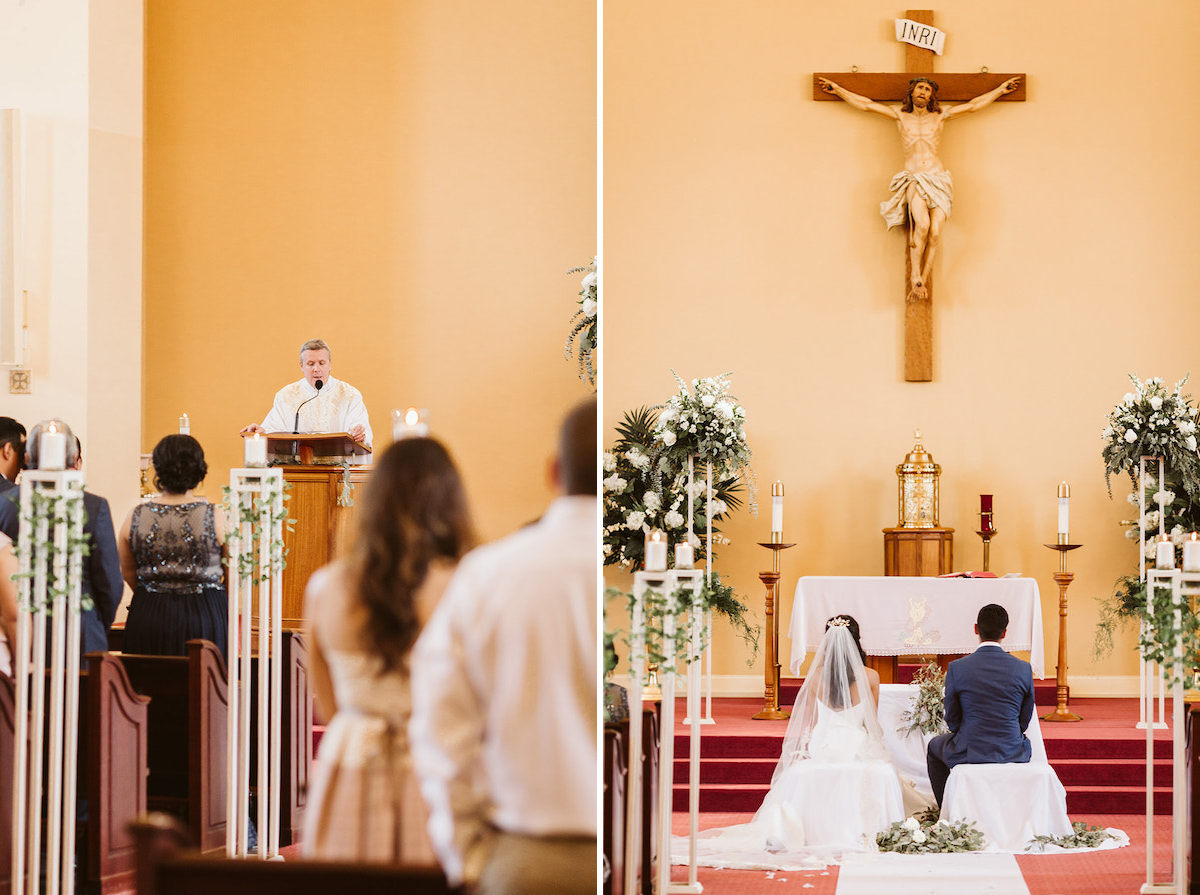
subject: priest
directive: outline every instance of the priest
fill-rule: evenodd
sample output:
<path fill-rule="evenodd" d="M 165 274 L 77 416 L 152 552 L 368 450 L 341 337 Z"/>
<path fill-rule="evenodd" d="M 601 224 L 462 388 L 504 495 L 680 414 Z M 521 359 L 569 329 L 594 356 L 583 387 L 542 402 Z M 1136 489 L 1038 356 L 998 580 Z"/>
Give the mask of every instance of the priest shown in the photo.
<path fill-rule="evenodd" d="M 346 432 L 355 440 L 370 447 L 373 437 L 367 411 L 359 389 L 331 376 L 331 352 L 325 340 L 313 339 L 302 344 L 300 351 L 301 378 L 279 390 L 275 395 L 273 405 L 261 424 L 250 424 L 241 430 L 242 434 L 259 433 L 300 433 L 311 434 Z"/>

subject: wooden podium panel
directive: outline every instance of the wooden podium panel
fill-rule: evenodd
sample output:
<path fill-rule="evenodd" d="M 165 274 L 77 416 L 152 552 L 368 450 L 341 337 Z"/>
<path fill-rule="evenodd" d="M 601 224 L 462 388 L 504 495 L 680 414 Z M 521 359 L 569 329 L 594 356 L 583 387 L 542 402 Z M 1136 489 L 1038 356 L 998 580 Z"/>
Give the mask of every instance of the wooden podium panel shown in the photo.
<path fill-rule="evenodd" d="M 953 572 L 953 528 L 908 528 L 898 527 L 884 529 L 884 576 L 921 576 L 932 577 Z"/>
<path fill-rule="evenodd" d="M 344 473 L 342 466 L 310 465 L 282 466 L 285 483 L 289 483 L 285 505 L 287 517 L 295 520 L 294 531 L 283 530 L 287 564 L 283 573 L 283 590 L 282 623 L 285 628 L 299 629 L 304 627 L 303 609 L 304 590 L 311 575 L 318 569 L 343 553 L 350 543 L 354 507 L 343 507 L 338 504 Z M 372 468 L 368 466 L 350 466 L 350 481 L 355 486 L 350 496 L 357 503 L 359 485 L 367 480 Z"/>

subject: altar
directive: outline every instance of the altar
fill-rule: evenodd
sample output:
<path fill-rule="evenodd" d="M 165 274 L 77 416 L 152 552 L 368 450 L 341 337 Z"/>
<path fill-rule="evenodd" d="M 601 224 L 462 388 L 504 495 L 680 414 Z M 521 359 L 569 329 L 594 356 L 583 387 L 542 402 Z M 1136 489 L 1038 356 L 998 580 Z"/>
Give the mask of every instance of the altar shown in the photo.
<path fill-rule="evenodd" d="M 1003 606 L 1010 616 L 1007 634 L 1001 645 L 1009 652 L 1028 651 L 1035 678 L 1045 677 L 1043 632 L 1039 590 L 1033 578 L 969 578 L 805 576 L 797 582 L 789 630 L 792 643 L 790 669 L 797 677 L 806 656 L 820 644 L 826 621 L 838 613 L 851 615 L 859 622 L 862 646 L 869 658 L 929 655 L 962 655 L 972 652 L 980 641 L 973 630 L 979 609 L 992 602 Z"/>

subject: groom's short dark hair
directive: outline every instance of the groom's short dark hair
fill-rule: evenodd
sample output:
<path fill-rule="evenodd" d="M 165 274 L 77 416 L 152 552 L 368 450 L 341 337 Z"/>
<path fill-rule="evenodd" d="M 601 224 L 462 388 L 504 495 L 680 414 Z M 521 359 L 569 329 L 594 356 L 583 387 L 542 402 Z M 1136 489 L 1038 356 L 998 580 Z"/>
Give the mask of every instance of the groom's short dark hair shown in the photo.
<path fill-rule="evenodd" d="M 977 623 L 978 633 L 981 639 L 987 641 L 999 641 L 1007 628 L 1009 620 L 1008 614 L 1004 607 L 997 604 L 988 604 L 981 608 L 977 617 Z"/>

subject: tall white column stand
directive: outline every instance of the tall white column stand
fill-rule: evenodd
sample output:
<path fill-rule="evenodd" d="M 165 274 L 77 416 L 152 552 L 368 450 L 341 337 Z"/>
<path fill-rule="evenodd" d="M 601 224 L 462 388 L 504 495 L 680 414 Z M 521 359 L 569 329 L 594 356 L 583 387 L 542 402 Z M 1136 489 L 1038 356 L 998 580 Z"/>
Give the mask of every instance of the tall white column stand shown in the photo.
<path fill-rule="evenodd" d="M 673 809 L 675 688 L 681 632 L 686 636 L 686 659 L 690 665 L 701 659 L 703 646 L 703 613 L 699 570 L 669 570 L 664 572 L 639 572 L 635 574 L 633 608 L 631 614 L 630 694 L 631 716 L 626 835 L 626 892 L 636 892 L 636 856 L 641 854 L 641 842 L 638 830 L 641 818 L 642 763 L 641 698 L 647 657 L 644 608 L 647 591 L 658 591 L 666 600 L 661 651 L 665 658 L 660 667 L 661 699 L 658 808 L 650 835 L 657 837 L 658 863 L 655 890 L 658 895 L 680 895 L 704 891 L 698 880 L 696 841 L 698 833 L 700 757 L 701 749 L 700 674 L 689 674 L 687 681 L 689 740 L 689 846 L 688 882 L 671 883 L 671 834 Z M 690 590 L 692 597 L 688 611 L 686 632 L 676 631 L 677 592 L 682 588 Z"/>
<path fill-rule="evenodd" d="M 712 531 L 713 471 L 711 461 L 707 465 L 707 476 L 705 484 L 706 498 L 706 543 L 707 558 L 705 563 L 704 576 L 706 584 L 711 587 L 711 580 L 713 563 L 712 542 Z M 699 722 L 703 724 L 715 724 L 712 714 L 712 648 L 705 651 L 703 672 L 696 670 L 697 677 L 702 675 L 702 683 L 705 706 L 703 715 Z M 706 642 L 711 648 L 712 640 L 712 614 L 710 609 L 703 612 L 706 629 Z M 688 707 L 688 715 L 683 722 L 690 725 L 694 710 L 689 698 Z M 693 472 L 692 458 L 689 456 L 689 494 L 691 493 Z M 693 671 L 689 670 L 688 679 L 690 683 Z M 691 531 L 689 522 L 689 537 Z"/>
<path fill-rule="evenodd" d="M 282 662 L 282 558 L 283 478 L 281 469 L 231 469 L 230 484 L 237 518 L 231 520 L 228 542 L 229 596 L 229 720 L 227 744 L 228 768 L 228 808 L 226 848 L 228 856 L 247 856 L 246 837 L 249 812 L 250 760 L 250 715 L 252 708 L 257 712 L 258 739 L 257 744 L 257 855 L 264 859 L 279 859 L 280 809 Z M 251 706 L 252 615 L 256 596 L 258 605 L 257 650 L 258 663 L 257 706 Z"/>
<path fill-rule="evenodd" d="M 1144 730 L 1149 724 L 1155 729 L 1166 729 L 1165 684 L 1163 670 L 1156 662 L 1139 662 L 1139 720 L 1135 728 Z M 1147 469 L 1147 461 L 1157 461 L 1159 480 L 1161 485 L 1165 471 L 1164 457 L 1142 456 L 1140 460 L 1139 477 L 1139 531 L 1142 536 L 1140 546 L 1139 567 L 1142 584 L 1146 583 L 1146 515 L 1145 500 Z M 1165 532 L 1165 515 L 1160 504 L 1159 509 L 1159 534 Z M 1157 704 L 1157 719 L 1155 719 L 1155 702 L 1153 691 L 1156 683 L 1158 691 Z M 1146 634 L 1146 622 L 1140 624 L 1140 634 L 1144 640 Z"/>
<path fill-rule="evenodd" d="M 1145 895 L 1186 895 L 1188 888 L 1186 873 L 1187 859 L 1187 764 L 1185 752 L 1185 716 L 1183 674 L 1183 643 L 1180 637 L 1173 646 L 1173 665 L 1170 685 L 1172 702 L 1172 874 L 1170 883 L 1155 883 L 1153 851 L 1154 803 L 1154 753 L 1153 728 L 1146 726 L 1146 767 L 1147 881 L 1139 890 Z M 1200 595 L 1200 573 L 1187 573 L 1174 570 L 1149 570 L 1148 575 L 1148 600 L 1152 600 L 1156 590 L 1170 590 L 1176 631 L 1181 629 L 1183 597 Z"/>
<path fill-rule="evenodd" d="M 26 470 L 22 475 L 20 506 L 23 536 L 20 545 L 19 610 L 14 648 L 16 683 L 12 866 L 11 895 L 74 895 L 75 835 L 77 792 L 81 584 L 83 529 L 83 486 L 81 472 Z M 46 861 L 44 883 L 40 873 L 43 821 L 42 775 L 47 780 L 44 819 Z M 50 629 L 50 659 L 47 667 L 47 624 Z M 47 725 L 49 732 L 49 752 L 45 753 Z"/>

